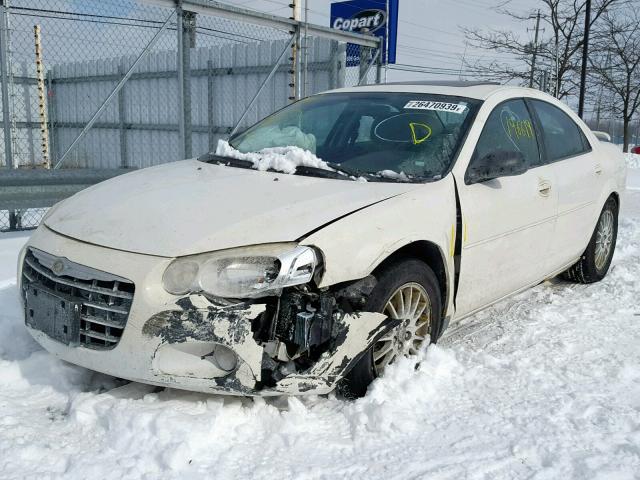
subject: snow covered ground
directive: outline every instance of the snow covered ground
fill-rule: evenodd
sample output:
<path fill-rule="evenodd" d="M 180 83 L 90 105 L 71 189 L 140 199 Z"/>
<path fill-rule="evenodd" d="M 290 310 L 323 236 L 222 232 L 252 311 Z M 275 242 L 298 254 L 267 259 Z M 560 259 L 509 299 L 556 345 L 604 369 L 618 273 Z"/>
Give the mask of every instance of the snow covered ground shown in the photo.
<path fill-rule="evenodd" d="M 512 479 L 632 479 L 640 476 L 640 170 L 631 170 L 620 227 L 619 243 L 610 273 L 602 283 L 586 286 L 557 281 L 549 282 L 469 318 L 448 332 L 439 345 L 430 347 L 417 371 L 408 360 L 392 367 L 387 377 L 376 381 L 368 397 L 351 403 L 322 397 L 243 400 L 196 394 L 127 383 L 55 360 L 35 344 L 23 329 L 14 272 L 17 252 L 27 237 L 23 234 L 0 235 L 0 478 L 185 478 L 322 479 L 347 478 Z"/>

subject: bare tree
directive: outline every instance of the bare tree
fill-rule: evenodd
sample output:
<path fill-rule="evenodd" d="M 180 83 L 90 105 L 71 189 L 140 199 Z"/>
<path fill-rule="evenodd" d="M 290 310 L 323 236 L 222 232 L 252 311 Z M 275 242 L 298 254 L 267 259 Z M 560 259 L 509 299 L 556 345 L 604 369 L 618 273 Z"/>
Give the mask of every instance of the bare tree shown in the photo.
<path fill-rule="evenodd" d="M 583 45 L 584 15 L 587 0 L 538 0 L 537 5 L 533 3 L 531 13 L 523 15 L 517 14 L 509 9 L 511 1 L 507 0 L 497 10 L 517 21 L 532 21 L 535 16 L 534 12 L 539 8 L 545 35 L 536 47 L 510 30 L 496 30 L 464 29 L 465 36 L 470 45 L 505 55 L 507 59 L 515 59 L 517 62 L 501 61 L 493 61 L 488 63 L 478 62 L 466 66 L 484 77 L 489 76 L 501 81 L 520 80 L 524 83 L 530 76 L 533 49 L 551 67 L 554 86 L 553 92 L 557 98 L 563 98 L 574 93 L 577 86 L 576 74 L 580 68 L 580 55 Z M 592 5 L 590 25 L 594 25 L 613 4 L 626 2 L 626 0 L 595 0 Z"/>
<path fill-rule="evenodd" d="M 612 94 L 614 101 L 611 107 L 614 114 L 621 115 L 623 124 L 623 151 L 628 151 L 631 134 L 630 127 L 631 121 L 635 114 L 640 112 L 640 14 L 637 8 L 629 8 L 618 8 L 606 13 L 602 18 L 598 30 L 594 36 L 594 53 L 590 57 L 590 64 L 592 73 L 604 89 Z"/>

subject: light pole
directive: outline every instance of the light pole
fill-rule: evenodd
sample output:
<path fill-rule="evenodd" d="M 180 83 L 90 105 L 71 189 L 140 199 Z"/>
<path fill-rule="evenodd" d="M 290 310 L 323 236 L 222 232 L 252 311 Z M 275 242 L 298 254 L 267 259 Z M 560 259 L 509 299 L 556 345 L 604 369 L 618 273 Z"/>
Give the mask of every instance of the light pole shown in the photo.
<path fill-rule="evenodd" d="M 585 23 L 584 32 L 581 77 L 578 112 L 578 114 L 582 119 L 584 115 L 584 107 L 586 83 L 586 76 L 588 57 L 589 31 L 590 29 L 591 0 L 586 0 Z"/>

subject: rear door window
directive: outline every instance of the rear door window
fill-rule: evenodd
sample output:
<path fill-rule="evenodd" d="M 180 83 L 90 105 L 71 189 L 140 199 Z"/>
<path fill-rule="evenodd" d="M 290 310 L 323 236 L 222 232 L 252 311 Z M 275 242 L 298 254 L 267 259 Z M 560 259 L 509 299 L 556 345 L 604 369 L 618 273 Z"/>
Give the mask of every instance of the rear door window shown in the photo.
<path fill-rule="evenodd" d="M 529 100 L 539 120 L 542 138 L 546 151 L 547 161 L 552 162 L 585 153 L 591 150 L 589 143 L 585 136 L 579 127 L 565 112 L 553 105 L 544 101 L 538 100 Z"/>

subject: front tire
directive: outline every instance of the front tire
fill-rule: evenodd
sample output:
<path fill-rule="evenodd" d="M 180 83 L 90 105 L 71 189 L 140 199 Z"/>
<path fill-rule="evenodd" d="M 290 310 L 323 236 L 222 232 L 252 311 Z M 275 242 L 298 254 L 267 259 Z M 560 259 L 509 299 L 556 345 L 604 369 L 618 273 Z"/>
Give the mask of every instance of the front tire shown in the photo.
<path fill-rule="evenodd" d="M 618 225 L 618 206 L 616 200 L 611 196 L 605 204 L 598 220 L 595 230 L 585 251 L 578 262 L 568 269 L 563 275 L 565 279 L 579 283 L 589 284 L 602 280 L 606 275 L 610 266 L 616 244 Z"/>
<path fill-rule="evenodd" d="M 347 398 L 355 398 L 364 396 L 370 383 L 378 376 L 382 375 L 385 368 L 400 356 L 415 355 L 426 343 L 435 342 L 440 332 L 442 312 L 442 301 L 437 279 L 431 268 L 421 261 L 413 259 L 406 259 L 382 269 L 374 275 L 378 281 L 371 293 L 363 310 L 384 313 L 390 317 L 402 320 L 400 325 L 386 334 L 372 346 L 346 376 L 341 381 L 338 387 L 339 393 Z"/>

